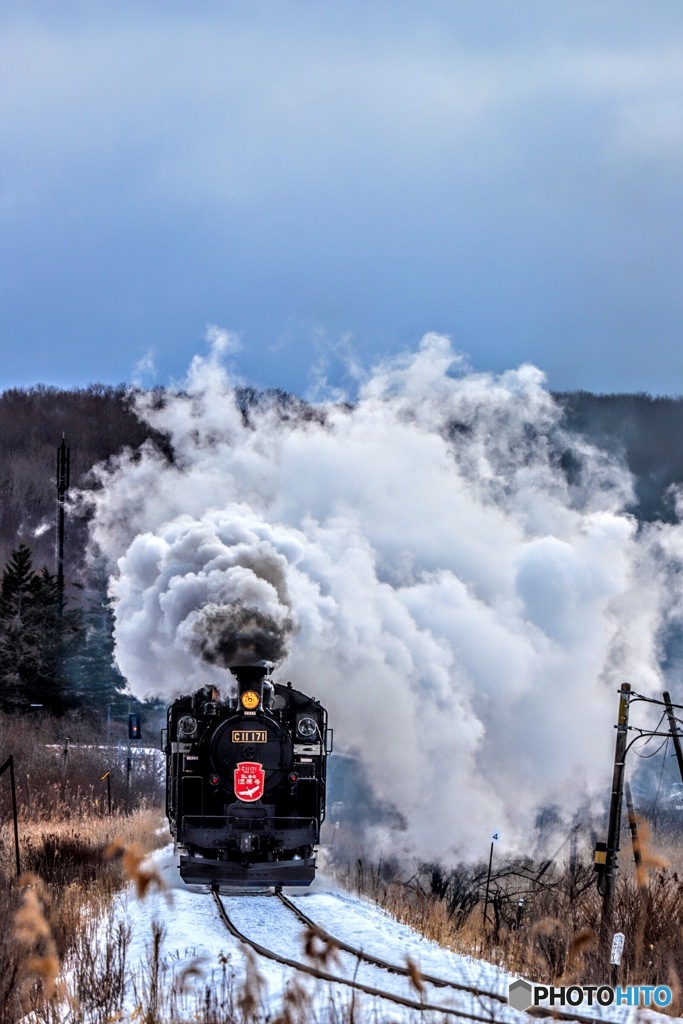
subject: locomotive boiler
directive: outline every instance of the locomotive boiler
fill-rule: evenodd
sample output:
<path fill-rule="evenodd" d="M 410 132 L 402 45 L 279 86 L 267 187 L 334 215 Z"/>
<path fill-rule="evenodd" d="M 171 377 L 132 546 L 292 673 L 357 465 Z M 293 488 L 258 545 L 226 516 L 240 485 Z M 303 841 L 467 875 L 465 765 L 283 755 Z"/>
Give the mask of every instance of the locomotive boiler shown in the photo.
<path fill-rule="evenodd" d="M 269 677 L 270 663 L 231 666 L 236 682 L 235 692 L 223 700 L 212 687 L 206 687 L 189 696 L 179 697 L 168 710 L 165 752 L 167 767 L 166 809 L 171 831 L 180 850 L 180 874 L 186 883 L 245 886 L 309 885 L 314 879 L 316 850 L 325 813 L 326 757 L 331 751 L 332 733 L 327 724 L 327 713 L 319 702 L 287 684 L 274 683 Z"/>

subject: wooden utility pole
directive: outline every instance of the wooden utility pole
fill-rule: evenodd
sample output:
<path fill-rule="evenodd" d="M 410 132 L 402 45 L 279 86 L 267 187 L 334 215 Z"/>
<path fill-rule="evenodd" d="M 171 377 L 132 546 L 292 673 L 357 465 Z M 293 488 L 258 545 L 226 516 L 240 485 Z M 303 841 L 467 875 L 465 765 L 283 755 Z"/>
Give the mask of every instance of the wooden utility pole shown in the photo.
<path fill-rule="evenodd" d="M 611 936 L 614 890 L 616 882 L 624 785 L 624 773 L 631 688 L 629 684 L 624 683 L 619 691 L 620 695 L 614 763 L 604 878 L 603 900 L 600 937 L 602 949 L 609 953 L 609 944 Z"/>
<path fill-rule="evenodd" d="M 64 802 L 66 795 L 68 762 L 69 758 L 69 740 L 67 736 L 64 742 L 62 753 L 62 770 L 60 790 L 60 799 Z"/>

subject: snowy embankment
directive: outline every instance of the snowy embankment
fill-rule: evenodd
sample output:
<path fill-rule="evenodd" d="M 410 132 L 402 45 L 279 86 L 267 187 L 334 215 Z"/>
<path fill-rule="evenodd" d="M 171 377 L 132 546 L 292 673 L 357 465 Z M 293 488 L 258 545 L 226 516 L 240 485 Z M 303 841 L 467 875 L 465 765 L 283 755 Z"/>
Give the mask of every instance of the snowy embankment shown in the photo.
<path fill-rule="evenodd" d="M 355 1020 L 417 1020 L 418 1011 L 359 993 L 341 982 L 333 984 L 314 979 L 272 961 L 259 958 L 228 933 L 219 916 L 214 900 L 206 887 L 185 885 L 180 879 L 171 846 L 155 854 L 153 862 L 165 888 L 154 888 L 141 900 L 129 889 L 119 898 L 116 911 L 132 928 L 127 964 L 131 973 L 126 1009 L 131 1015 L 149 996 L 154 931 L 163 930 L 157 942 L 159 988 L 167 993 L 175 988 L 176 1007 L 189 1011 L 201 1005 L 208 989 L 223 993 L 222 1000 L 238 1008 L 245 999 L 253 1019 L 274 1017 L 283 1011 L 283 999 L 289 998 L 308 1007 L 307 1019 L 328 1020 L 346 1018 L 353 999 Z M 420 972 L 506 997 L 510 976 L 493 965 L 446 950 L 392 919 L 374 904 L 337 888 L 335 884 L 320 875 L 309 891 L 291 890 L 289 895 L 311 919 L 340 940 L 395 964 L 415 963 Z M 427 985 L 422 992 L 407 978 L 359 961 L 348 953 L 338 952 L 323 965 L 327 972 L 431 1006 L 438 1005 L 452 1012 L 443 1020 L 457 1020 L 453 1010 L 485 1020 L 524 1024 L 533 1018 L 502 1003 L 458 990 Z M 233 921 L 244 934 L 290 959 L 304 961 L 305 927 L 275 897 L 259 894 L 224 898 Z M 636 1012 L 627 1008 L 598 1011 L 582 1008 L 583 1014 L 625 1024 Z"/>

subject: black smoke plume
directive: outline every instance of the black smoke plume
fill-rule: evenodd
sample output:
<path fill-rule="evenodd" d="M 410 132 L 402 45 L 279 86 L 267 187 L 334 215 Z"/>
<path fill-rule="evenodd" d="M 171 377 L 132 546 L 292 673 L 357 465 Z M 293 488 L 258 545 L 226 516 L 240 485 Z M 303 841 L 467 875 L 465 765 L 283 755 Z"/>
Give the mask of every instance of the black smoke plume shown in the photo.
<path fill-rule="evenodd" d="M 291 619 L 277 620 L 256 608 L 236 603 L 229 606 L 207 608 L 203 610 L 195 625 L 194 649 L 209 664 L 227 668 L 233 665 L 265 660 L 277 663 L 283 660 L 287 653 L 289 639 L 294 629 Z"/>

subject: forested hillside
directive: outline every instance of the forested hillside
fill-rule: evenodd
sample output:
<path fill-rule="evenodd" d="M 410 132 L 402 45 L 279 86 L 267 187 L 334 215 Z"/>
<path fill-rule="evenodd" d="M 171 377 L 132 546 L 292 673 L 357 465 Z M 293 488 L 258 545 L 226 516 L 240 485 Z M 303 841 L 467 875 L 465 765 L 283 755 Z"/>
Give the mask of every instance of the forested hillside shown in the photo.
<path fill-rule="evenodd" d="M 556 395 L 563 406 L 567 425 L 625 461 L 634 476 L 637 501 L 633 511 L 639 519 L 672 521 L 676 518 L 675 485 L 683 483 L 683 398 L 653 397 L 646 394 L 615 394 L 597 395 L 579 391 Z"/>
<path fill-rule="evenodd" d="M 87 388 L 68 390 L 39 386 L 27 390 L 13 389 L 0 394 L 0 559 L 4 565 L 10 551 L 21 541 L 33 549 L 36 561 L 54 568 L 54 534 L 56 487 L 56 452 L 64 435 L 71 451 L 71 484 L 76 487 L 83 484 L 91 467 L 126 446 L 138 447 L 149 435 L 149 430 L 131 413 L 125 384 L 115 387 L 92 385 Z M 81 554 L 72 544 L 67 545 L 67 558 L 73 567 Z M 82 543 L 82 535 L 78 534 L 79 550 Z"/>
<path fill-rule="evenodd" d="M 84 389 L 67 390 L 40 386 L 26 390 L 12 389 L 0 395 L 0 564 L 3 568 L 0 595 L 0 710 L 24 711 L 34 703 L 56 713 L 72 709 L 124 711 L 128 704 L 119 697 L 125 682 L 112 665 L 111 615 L 106 600 L 106 582 L 83 565 L 87 525 L 72 514 L 67 516 L 65 554 L 66 614 L 59 616 L 55 569 L 56 525 L 56 451 L 64 435 L 71 450 L 71 487 L 86 486 L 90 467 L 127 446 L 138 447 L 150 434 L 131 412 L 127 388 L 94 385 Z"/>
<path fill-rule="evenodd" d="M 106 599 L 106 583 L 84 560 L 87 524 L 71 512 L 67 517 L 65 554 L 67 615 L 58 617 L 55 570 L 56 500 L 56 455 L 63 436 L 71 450 L 71 488 L 87 487 L 90 468 L 128 446 L 135 449 L 149 438 L 171 455 L 166 438 L 153 435 L 132 413 L 128 387 L 93 386 L 71 390 L 39 386 L 27 390 L 11 389 L 0 397 L 0 709 L 21 710 L 36 701 L 59 712 L 73 706 L 98 708 L 115 703 L 124 681 L 112 666 L 111 616 Z M 683 485 L 683 450 L 678 441 L 683 432 L 683 399 L 653 398 L 644 394 L 593 395 L 582 391 L 556 395 L 564 409 L 566 425 L 622 460 L 635 475 L 636 502 L 631 510 L 640 520 L 675 519 L 677 485 Z M 283 407 L 296 405 L 297 415 L 314 413 L 290 395 L 276 394 Z M 245 416 L 260 395 L 247 389 L 240 396 Z"/>

